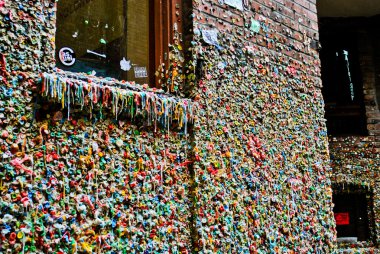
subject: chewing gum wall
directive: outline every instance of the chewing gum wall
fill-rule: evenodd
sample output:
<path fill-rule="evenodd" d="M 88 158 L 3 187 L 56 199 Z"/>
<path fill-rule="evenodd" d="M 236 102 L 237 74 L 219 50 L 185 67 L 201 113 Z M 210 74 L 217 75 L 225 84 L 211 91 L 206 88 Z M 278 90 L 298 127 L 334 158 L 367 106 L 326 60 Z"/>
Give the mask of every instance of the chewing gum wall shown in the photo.
<path fill-rule="evenodd" d="M 55 1 L 0 1 L 1 92 L 0 97 L 0 253 L 304 253 L 332 253 L 335 247 L 336 234 L 333 214 L 328 145 L 321 90 L 319 57 L 316 50 L 318 31 L 315 1 L 265 0 L 224 1 L 194 0 L 183 18 L 191 21 L 191 27 L 183 38 L 189 38 L 186 53 L 179 44 L 173 45 L 170 59 L 172 66 L 182 66 L 184 70 L 172 68 L 171 79 L 158 90 L 130 83 L 55 70 Z M 182 55 L 189 55 L 185 62 Z"/>

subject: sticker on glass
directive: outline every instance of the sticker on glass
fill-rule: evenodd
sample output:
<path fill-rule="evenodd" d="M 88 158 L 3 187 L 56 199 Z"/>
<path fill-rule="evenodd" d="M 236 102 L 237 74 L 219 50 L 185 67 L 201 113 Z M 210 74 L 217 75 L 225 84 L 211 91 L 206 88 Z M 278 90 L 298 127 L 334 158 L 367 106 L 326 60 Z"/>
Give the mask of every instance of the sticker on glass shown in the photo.
<path fill-rule="evenodd" d="M 92 54 L 98 56 L 99 57 L 106 58 L 108 57 L 104 54 L 101 54 L 87 49 L 87 53 L 90 54 Z"/>
<path fill-rule="evenodd" d="M 144 78 L 148 77 L 147 71 L 146 67 L 134 67 L 135 78 Z"/>
<path fill-rule="evenodd" d="M 76 60 L 74 51 L 70 48 L 66 47 L 62 48 L 61 48 L 59 52 L 59 59 L 62 64 L 66 66 L 73 66 L 75 64 Z"/>
<path fill-rule="evenodd" d="M 120 62 L 120 66 L 123 71 L 129 71 L 131 68 L 131 64 L 130 60 L 126 60 L 124 56 L 123 58 Z"/>

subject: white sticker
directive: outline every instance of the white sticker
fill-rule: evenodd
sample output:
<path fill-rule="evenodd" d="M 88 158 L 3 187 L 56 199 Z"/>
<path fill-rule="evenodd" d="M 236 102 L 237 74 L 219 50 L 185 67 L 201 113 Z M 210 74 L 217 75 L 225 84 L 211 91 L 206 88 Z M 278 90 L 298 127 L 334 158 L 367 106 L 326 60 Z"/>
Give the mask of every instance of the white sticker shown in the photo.
<path fill-rule="evenodd" d="M 103 58 L 107 58 L 105 54 L 101 54 L 87 49 L 87 53 L 90 54 L 92 54 Z"/>
<path fill-rule="evenodd" d="M 120 62 L 120 68 L 124 71 L 129 71 L 131 68 L 131 64 L 130 60 L 127 61 L 124 56 L 123 58 Z"/>
<path fill-rule="evenodd" d="M 147 71 L 146 67 L 134 67 L 135 78 L 144 78 L 148 77 Z"/>
<path fill-rule="evenodd" d="M 61 48 L 59 52 L 59 59 L 62 64 L 66 66 L 73 66 L 75 64 L 76 60 L 74 51 L 70 48 L 66 47 L 62 48 Z"/>
<path fill-rule="evenodd" d="M 202 30 L 202 34 L 203 40 L 207 43 L 211 45 L 218 46 L 219 46 L 218 37 L 218 31 L 217 29 L 213 29 L 211 30 Z"/>
<path fill-rule="evenodd" d="M 232 6 L 240 10 L 244 10 L 243 4 L 243 0 L 225 0 L 225 2 L 224 0 L 225 4 Z"/>

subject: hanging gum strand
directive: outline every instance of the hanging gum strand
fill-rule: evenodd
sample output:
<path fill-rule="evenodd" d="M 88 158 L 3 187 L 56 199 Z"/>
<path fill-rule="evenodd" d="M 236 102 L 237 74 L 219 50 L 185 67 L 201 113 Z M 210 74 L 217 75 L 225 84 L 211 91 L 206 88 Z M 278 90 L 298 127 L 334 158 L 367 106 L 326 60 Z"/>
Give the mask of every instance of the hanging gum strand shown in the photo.
<path fill-rule="evenodd" d="M 101 84 L 91 80 L 87 83 L 79 79 L 76 80 L 68 78 L 67 76 L 63 77 L 57 74 L 55 75 L 46 73 L 42 75 L 42 95 L 49 97 L 54 100 L 59 100 L 62 108 L 67 107 L 68 112 L 67 115 L 69 120 L 70 114 L 70 105 L 74 103 L 80 104 L 82 109 L 86 103 L 90 103 L 90 116 L 95 106 L 101 104 L 108 106 L 109 95 L 112 95 L 112 102 L 111 109 L 117 121 L 119 115 L 129 106 L 129 110 L 132 120 L 140 110 L 144 108 L 147 113 L 148 123 L 149 125 L 153 119 L 155 122 L 155 130 L 157 120 L 162 118 L 163 125 L 168 128 L 172 121 L 177 120 L 180 128 L 187 127 L 188 118 L 191 119 L 193 111 L 188 113 L 186 109 L 191 107 L 189 100 L 159 95 L 144 91 L 130 91 L 118 88 L 110 83 L 111 87 L 103 82 Z M 72 95 L 78 97 L 71 100 L 71 92 L 70 85 L 72 84 L 75 91 Z M 160 103 L 160 107 L 155 106 L 157 101 Z M 89 96 L 89 100 L 86 102 L 85 96 Z M 123 103 L 128 100 L 130 103 Z M 151 113 L 155 113 L 152 118 Z M 51 93 L 47 92 L 51 89 Z M 87 95 L 84 94 L 87 90 Z M 121 106 L 119 105 L 121 99 Z"/>

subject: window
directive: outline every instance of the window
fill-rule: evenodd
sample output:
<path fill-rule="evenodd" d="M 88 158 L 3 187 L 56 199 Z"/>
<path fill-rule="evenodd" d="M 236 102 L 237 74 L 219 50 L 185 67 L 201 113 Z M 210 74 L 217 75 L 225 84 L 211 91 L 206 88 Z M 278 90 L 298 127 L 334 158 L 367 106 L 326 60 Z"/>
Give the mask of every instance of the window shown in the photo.
<path fill-rule="evenodd" d="M 373 26 L 371 30 L 371 35 L 373 39 L 372 45 L 374 53 L 374 64 L 376 76 L 375 77 L 376 100 L 379 111 L 380 109 L 380 45 L 380 16 L 376 16 L 371 19 L 371 23 Z"/>
<path fill-rule="evenodd" d="M 367 135 L 367 131 L 362 80 L 359 59 L 359 51 L 357 39 L 359 35 L 357 32 L 349 28 L 342 26 L 343 21 L 336 21 L 324 22 L 321 18 L 320 34 L 320 38 L 322 49 L 320 53 L 323 89 L 322 90 L 325 102 L 325 108 L 328 133 L 335 136 L 354 135 Z"/>
<path fill-rule="evenodd" d="M 67 71 L 91 73 L 103 77 L 110 77 L 122 80 L 134 81 L 139 84 L 148 83 L 155 83 L 154 73 L 158 69 L 159 65 L 167 61 L 168 46 L 171 41 L 171 26 L 180 19 L 180 0 L 174 0 L 60 0 L 57 4 L 57 20 L 56 49 L 57 67 Z M 174 9 L 176 9 L 176 15 L 172 15 Z"/>
<path fill-rule="evenodd" d="M 372 195 L 368 190 L 359 186 L 352 186 L 344 188 L 341 184 L 334 187 L 333 201 L 334 205 L 334 212 L 337 228 L 337 232 L 338 242 L 343 243 L 348 242 L 352 243 L 361 242 L 369 242 L 371 237 L 370 230 L 370 225 L 372 209 Z"/>

